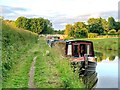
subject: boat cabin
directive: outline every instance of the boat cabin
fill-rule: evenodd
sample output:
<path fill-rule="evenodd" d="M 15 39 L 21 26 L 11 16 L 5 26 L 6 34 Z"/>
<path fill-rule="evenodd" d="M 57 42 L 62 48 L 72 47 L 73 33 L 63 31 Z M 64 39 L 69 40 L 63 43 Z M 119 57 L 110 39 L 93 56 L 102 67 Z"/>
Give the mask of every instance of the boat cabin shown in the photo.
<path fill-rule="evenodd" d="M 89 74 L 90 73 L 94 73 L 96 71 L 97 59 L 94 54 L 94 52 L 93 43 L 91 41 L 79 40 L 68 40 L 70 41 L 66 41 L 65 51 L 65 55 L 68 56 L 72 57 L 70 59 L 71 65 L 73 68 L 75 73 L 76 70 L 79 70 L 76 72 L 79 72 L 79 76 L 85 76 Z M 77 68 L 79 69 L 76 69 Z"/>
<path fill-rule="evenodd" d="M 76 57 L 82 57 L 86 54 L 90 57 L 94 57 L 93 43 L 91 41 L 79 40 L 68 40 L 70 41 L 66 41 L 66 50 L 65 48 L 66 51 L 65 52 L 66 56 L 70 56 L 78 58 Z"/>

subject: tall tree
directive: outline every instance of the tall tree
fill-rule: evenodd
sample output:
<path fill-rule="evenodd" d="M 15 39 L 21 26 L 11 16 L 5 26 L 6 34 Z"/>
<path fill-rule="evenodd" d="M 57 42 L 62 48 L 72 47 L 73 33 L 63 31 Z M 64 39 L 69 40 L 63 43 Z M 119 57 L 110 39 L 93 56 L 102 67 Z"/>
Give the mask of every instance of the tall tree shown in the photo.
<path fill-rule="evenodd" d="M 29 29 L 29 20 L 25 17 L 22 16 L 18 18 L 17 19 L 15 22 L 16 26 L 20 28 Z"/>
<path fill-rule="evenodd" d="M 86 24 L 83 22 L 76 22 L 74 25 L 75 32 L 78 28 L 79 29 L 86 28 Z"/>
<path fill-rule="evenodd" d="M 113 17 L 109 17 L 108 20 L 108 26 L 109 30 L 114 29 L 115 29 L 115 23 L 116 23 Z"/>
<path fill-rule="evenodd" d="M 116 31 L 120 30 L 120 22 L 116 22 L 115 27 Z"/>
<path fill-rule="evenodd" d="M 109 30 L 108 25 L 108 21 L 107 23 L 106 19 L 102 19 L 101 17 L 101 24 L 103 28 L 105 33 L 108 33 Z"/>
<path fill-rule="evenodd" d="M 73 26 L 71 24 L 67 24 L 65 30 L 64 34 L 67 35 L 69 35 L 72 30 L 73 30 Z"/>
<path fill-rule="evenodd" d="M 18 20 L 15 21 L 15 23 L 17 27 L 26 29 L 36 33 L 40 34 L 43 33 L 41 34 L 46 34 L 53 33 L 54 32 L 52 27 L 52 23 L 47 19 L 41 18 L 31 18 L 29 19 L 24 17 L 20 17 L 16 19 Z"/>
<path fill-rule="evenodd" d="M 99 23 L 100 20 L 97 18 L 89 18 L 87 22 L 88 22 L 89 25 L 96 24 L 94 23 Z"/>
<path fill-rule="evenodd" d="M 101 24 L 100 23 L 96 23 L 89 26 L 89 32 L 96 33 L 100 34 L 98 35 L 103 34 L 104 30 Z"/>

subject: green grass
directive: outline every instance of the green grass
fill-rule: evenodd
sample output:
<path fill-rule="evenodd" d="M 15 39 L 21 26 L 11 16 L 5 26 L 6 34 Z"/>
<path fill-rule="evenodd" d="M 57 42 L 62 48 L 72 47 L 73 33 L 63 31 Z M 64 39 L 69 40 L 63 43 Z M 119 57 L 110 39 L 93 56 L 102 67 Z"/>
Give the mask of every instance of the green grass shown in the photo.
<path fill-rule="evenodd" d="M 2 28 L 2 21 L 0 19 L 0 90 L 2 89 L 2 30 L 1 32 Z"/>
<path fill-rule="evenodd" d="M 89 40 L 93 41 L 95 49 L 100 49 L 109 50 L 118 51 L 118 38 L 105 38 L 103 39 L 91 39 Z M 119 49 L 120 49 L 120 48 L 119 47 Z"/>
<path fill-rule="evenodd" d="M 64 57 L 62 57 L 62 55 L 60 51 L 60 48 L 54 47 L 56 48 L 49 48 L 45 41 L 40 39 L 40 52 L 39 56 L 40 55 L 37 59 L 36 63 L 35 76 L 35 84 L 37 88 L 57 88 L 55 87 L 60 88 L 83 88 L 84 86 L 78 76 L 78 74 L 74 73 L 73 72 L 72 68 L 70 67 L 70 63 L 68 58 Z M 46 51 L 49 51 L 49 54 L 46 54 Z"/>
<path fill-rule="evenodd" d="M 120 49 L 120 47 L 118 47 L 118 44 L 120 44 L 118 40 L 118 38 L 92 38 L 94 39 L 90 38 L 92 39 L 88 38 L 83 38 L 83 40 L 88 40 L 93 41 L 94 47 L 96 49 L 110 50 L 117 51 Z M 81 39 L 76 39 L 79 40 Z"/>
<path fill-rule="evenodd" d="M 34 83 L 36 88 L 83 88 L 84 86 L 79 78 L 78 73 L 73 73 L 73 71 L 71 67 L 70 66 L 69 58 L 63 57 L 59 47 L 51 48 L 47 45 L 44 37 L 39 38 L 39 42 L 37 39 L 38 39 L 38 36 L 35 34 L 31 32 L 23 30 L 21 30 L 10 25 L 5 22 L 3 22 L 2 33 L 2 41 L 3 39 L 2 46 L 3 46 L 2 51 L 2 76 L 3 74 L 2 80 L 3 78 L 2 87 L 5 88 L 28 88 L 29 74 L 30 68 L 32 64 L 33 58 L 37 56 L 36 62 L 35 65 L 35 70 Z M 49 52 L 47 55 L 47 51 L 49 51 Z"/>
<path fill-rule="evenodd" d="M 28 76 L 27 74 L 29 70 L 28 70 L 31 64 L 33 58 L 32 54 L 30 54 L 30 50 L 34 48 L 33 45 L 37 43 L 38 35 L 31 32 L 25 30 L 21 30 L 17 28 L 11 26 L 10 24 L 3 21 L 2 24 L 2 32 L 1 30 L 2 34 L 2 72 L 3 86 L 4 88 L 11 87 L 25 87 L 23 86 L 27 87 Z M 29 57 L 29 53 L 30 55 Z"/>
<path fill-rule="evenodd" d="M 28 88 L 29 74 L 30 69 L 31 65 L 32 62 L 34 57 L 38 54 L 38 46 L 36 43 L 35 47 L 29 49 L 26 53 L 27 54 L 21 55 L 20 59 L 19 57 L 19 62 L 15 65 L 14 65 L 10 71 L 8 73 L 9 77 L 6 78 L 3 83 L 3 88 L 21 88 L 25 87 Z"/>

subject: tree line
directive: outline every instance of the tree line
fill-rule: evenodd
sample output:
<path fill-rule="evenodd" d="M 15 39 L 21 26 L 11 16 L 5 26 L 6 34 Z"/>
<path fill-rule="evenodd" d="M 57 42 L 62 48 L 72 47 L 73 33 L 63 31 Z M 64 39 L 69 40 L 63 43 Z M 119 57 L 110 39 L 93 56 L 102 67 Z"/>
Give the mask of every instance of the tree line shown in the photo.
<path fill-rule="evenodd" d="M 89 18 L 87 22 L 88 23 L 82 22 L 76 22 L 73 24 L 68 24 L 66 25 L 64 34 L 70 36 L 68 37 L 80 38 L 84 38 L 89 36 L 90 35 L 95 35 L 93 34 L 100 35 L 112 34 L 116 34 L 119 33 L 120 35 L 120 22 L 116 22 L 114 18 L 113 17 L 109 17 L 108 20 L 104 19 L 100 17 L 101 18 Z"/>
<path fill-rule="evenodd" d="M 21 28 L 26 29 L 39 34 L 52 34 L 54 31 L 53 27 L 52 29 L 52 24 L 48 19 L 40 18 L 29 18 L 23 17 L 21 16 L 20 18 L 19 16 L 15 22 L 15 25 L 19 28 Z"/>

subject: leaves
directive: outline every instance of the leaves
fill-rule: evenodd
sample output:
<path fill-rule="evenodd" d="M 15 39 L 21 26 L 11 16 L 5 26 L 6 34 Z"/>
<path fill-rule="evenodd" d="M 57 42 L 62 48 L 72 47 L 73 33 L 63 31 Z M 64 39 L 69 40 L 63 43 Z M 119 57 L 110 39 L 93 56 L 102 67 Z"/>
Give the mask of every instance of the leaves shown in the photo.
<path fill-rule="evenodd" d="M 82 38 L 87 38 L 88 37 L 88 33 L 95 33 L 99 35 L 104 34 L 108 34 L 109 31 L 113 29 L 115 29 L 117 32 L 120 28 L 120 22 L 116 22 L 113 17 L 110 17 L 109 16 L 108 21 L 107 20 L 100 17 L 101 18 L 89 18 L 86 25 L 84 22 L 76 22 L 72 25 L 73 24 L 67 24 L 65 30 L 64 34 L 67 35 L 69 36 L 67 37 Z"/>
<path fill-rule="evenodd" d="M 26 29 L 39 34 L 48 34 L 53 33 L 52 23 L 47 19 L 41 18 L 31 18 L 29 19 L 25 17 L 18 17 L 16 21 L 15 22 L 16 26 L 20 28 Z"/>

